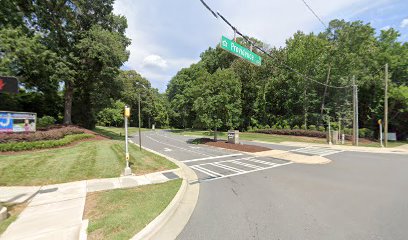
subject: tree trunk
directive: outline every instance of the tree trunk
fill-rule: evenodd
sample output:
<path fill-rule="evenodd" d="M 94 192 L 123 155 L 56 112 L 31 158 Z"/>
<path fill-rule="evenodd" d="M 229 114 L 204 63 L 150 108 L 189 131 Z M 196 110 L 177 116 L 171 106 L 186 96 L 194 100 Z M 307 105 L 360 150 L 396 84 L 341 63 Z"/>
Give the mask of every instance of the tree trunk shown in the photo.
<path fill-rule="evenodd" d="M 64 118 L 63 123 L 66 124 L 72 124 L 72 118 L 71 120 L 72 113 L 72 109 L 73 91 L 73 87 L 71 82 L 67 81 L 65 83 L 64 106 Z"/>
<path fill-rule="evenodd" d="M 217 142 L 217 127 L 215 127 L 214 134 L 214 141 Z"/>
<path fill-rule="evenodd" d="M 304 130 L 307 130 L 307 126 L 308 114 L 308 108 L 307 95 L 307 91 L 305 87 L 304 92 Z"/>

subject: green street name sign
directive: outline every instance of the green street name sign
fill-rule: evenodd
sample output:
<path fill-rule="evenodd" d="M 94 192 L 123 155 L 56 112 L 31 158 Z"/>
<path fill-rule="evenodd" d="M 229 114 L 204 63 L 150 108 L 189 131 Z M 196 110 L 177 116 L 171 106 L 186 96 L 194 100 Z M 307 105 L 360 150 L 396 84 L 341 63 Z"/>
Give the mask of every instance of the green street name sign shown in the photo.
<path fill-rule="evenodd" d="M 252 63 L 258 66 L 260 66 L 262 61 L 261 57 L 254 53 L 248 49 L 229 39 L 223 36 L 222 35 L 221 44 L 221 48 L 226 50 L 232 53 L 237 56 L 247 60 Z"/>

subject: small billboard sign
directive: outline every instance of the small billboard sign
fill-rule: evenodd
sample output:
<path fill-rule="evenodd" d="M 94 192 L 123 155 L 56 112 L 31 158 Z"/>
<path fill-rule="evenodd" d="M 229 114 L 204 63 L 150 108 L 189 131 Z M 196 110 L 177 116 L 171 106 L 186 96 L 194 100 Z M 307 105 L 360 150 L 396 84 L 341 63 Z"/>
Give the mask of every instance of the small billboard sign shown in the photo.
<path fill-rule="evenodd" d="M 0 111 L 0 132 L 35 132 L 36 130 L 36 113 L 24 112 L 12 112 Z"/>

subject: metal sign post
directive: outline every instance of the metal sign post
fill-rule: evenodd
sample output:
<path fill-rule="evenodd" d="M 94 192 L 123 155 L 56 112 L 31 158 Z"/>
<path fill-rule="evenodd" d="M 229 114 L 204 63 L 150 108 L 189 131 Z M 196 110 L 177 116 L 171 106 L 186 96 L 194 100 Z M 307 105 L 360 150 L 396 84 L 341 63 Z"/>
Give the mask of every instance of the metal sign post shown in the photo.
<path fill-rule="evenodd" d="M 129 159 L 128 142 L 128 119 L 130 116 L 130 108 L 127 106 L 125 106 L 124 123 L 125 121 L 125 150 L 126 162 L 126 166 L 124 170 L 124 176 L 131 175 L 131 169 L 129 165 Z"/>

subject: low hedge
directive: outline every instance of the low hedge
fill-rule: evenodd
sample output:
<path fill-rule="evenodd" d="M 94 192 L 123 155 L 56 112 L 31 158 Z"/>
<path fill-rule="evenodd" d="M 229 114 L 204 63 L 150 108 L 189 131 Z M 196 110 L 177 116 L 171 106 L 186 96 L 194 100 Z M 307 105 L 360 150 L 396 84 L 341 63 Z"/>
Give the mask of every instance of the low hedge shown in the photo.
<path fill-rule="evenodd" d="M 68 135 L 79 134 L 80 134 L 85 132 L 80 128 L 73 126 L 64 126 L 66 127 L 54 128 L 43 131 L 38 131 L 31 133 L 1 133 L 0 136 L 0 145 L 1 143 L 24 142 L 30 142 L 48 140 L 56 140 L 61 139 Z"/>
<path fill-rule="evenodd" d="M 51 148 L 63 146 L 79 140 L 94 137 L 94 135 L 90 134 L 76 134 L 74 135 L 68 135 L 61 139 L 55 140 L 36 141 L 34 142 L 19 142 L 1 143 L 0 146 L 0 152 L 13 151 L 20 151 L 38 149 Z"/>
<path fill-rule="evenodd" d="M 315 130 L 291 129 L 293 130 L 285 129 L 264 129 L 260 130 L 257 130 L 253 132 L 267 134 L 285 135 L 300 136 L 309 137 L 322 138 L 326 138 L 326 136 L 327 132 L 323 132 Z M 348 140 L 352 140 L 352 136 L 347 134 L 345 134 L 345 139 Z"/>
<path fill-rule="evenodd" d="M 258 130 L 254 132 L 268 134 L 285 135 L 300 136 L 313 137 L 322 138 L 326 138 L 326 132 L 321 132 L 316 130 L 312 130 L 294 129 L 261 129 L 263 130 Z"/>

